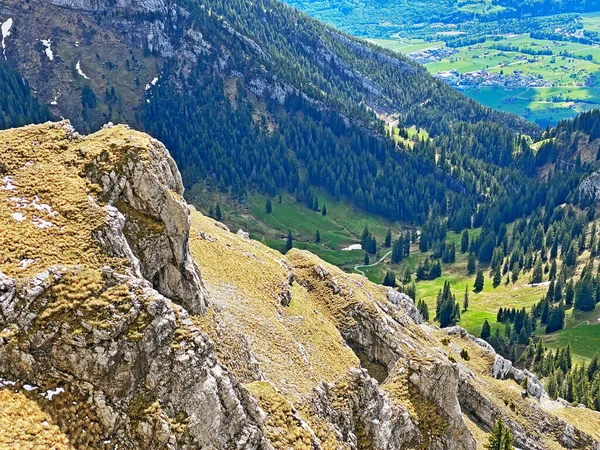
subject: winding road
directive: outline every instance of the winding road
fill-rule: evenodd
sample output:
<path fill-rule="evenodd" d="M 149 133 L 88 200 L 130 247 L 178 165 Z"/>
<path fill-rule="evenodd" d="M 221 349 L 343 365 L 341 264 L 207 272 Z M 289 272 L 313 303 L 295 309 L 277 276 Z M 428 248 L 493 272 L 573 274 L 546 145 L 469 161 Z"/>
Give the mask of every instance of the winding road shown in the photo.
<path fill-rule="evenodd" d="M 361 270 L 359 269 L 364 268 L 373 267 L 378 265 L 382 263 L 384 259 L 391 255 L 392 251 L 390 249 L 384 256 L 374 263 L 373 264 L 365 265 L 356 265 L 354 266 L 354 270 L 359 273 L 366 277 L 365 273 Z"/>

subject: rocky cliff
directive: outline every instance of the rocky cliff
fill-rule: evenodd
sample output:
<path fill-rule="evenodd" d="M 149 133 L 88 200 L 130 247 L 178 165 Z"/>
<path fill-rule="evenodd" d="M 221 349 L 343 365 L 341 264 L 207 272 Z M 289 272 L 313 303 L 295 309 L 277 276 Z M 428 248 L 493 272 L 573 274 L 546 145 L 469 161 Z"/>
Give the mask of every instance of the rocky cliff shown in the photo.
<path fill-rule="evenodd" d="M 480 449 L 492 424 L 501 416 L 514 432 L 515 444 L 524 449 L 600 448 L 600 419 L 595 412 L 550 401 L 533 375 L 515 370 L 487 345 L 458 328 L 443 331 L 423 322 L 409 297 L 345 273 L 305 251 L 293 250 L 285 256 L 190 209 L 183 200 L 179 173 L 163 145 L 149 137 L 122 126 L 108 126 L 91 136 L 78 136 L 67 122 L 0 131 L 0 447 L 8 448 L 219 449 Z"/>

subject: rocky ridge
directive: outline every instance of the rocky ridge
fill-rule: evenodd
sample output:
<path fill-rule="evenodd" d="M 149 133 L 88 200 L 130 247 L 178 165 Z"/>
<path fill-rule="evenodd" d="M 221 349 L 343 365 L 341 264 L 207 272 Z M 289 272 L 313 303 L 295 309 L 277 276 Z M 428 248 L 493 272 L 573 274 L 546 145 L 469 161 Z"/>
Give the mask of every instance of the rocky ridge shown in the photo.
<path fill-rule="evenodd" d="M 176 167 L 162 143 L 122 126 L 109 126 L 88 137 L 80 136 L 65 122 L 0 132 L 0 369 L 0 400 L 10 405 L 24 405 L 22 411 L 42 411 L 22 417 L 19 427 L 3 425 L 0 442 L 18 448 L 31 430 L 41 429 L 34 439 L 54 440 L 59 448 L 354 449 L 480 449 L 489 429 L 500 416 L 509 424 L 521 449 L 598 448 L 600 419 L 594 412 L 549 401 L 534 376 L 514 369 L 489 348 L 460 329 L 442 330 L 423 323 L 410 298 L 354 275 L 348 275 L 305 251 L 293 250 L 284 256 L 187 207 Z M 0 425 L 9 424 L 8 408 L 0 408 Z"/>

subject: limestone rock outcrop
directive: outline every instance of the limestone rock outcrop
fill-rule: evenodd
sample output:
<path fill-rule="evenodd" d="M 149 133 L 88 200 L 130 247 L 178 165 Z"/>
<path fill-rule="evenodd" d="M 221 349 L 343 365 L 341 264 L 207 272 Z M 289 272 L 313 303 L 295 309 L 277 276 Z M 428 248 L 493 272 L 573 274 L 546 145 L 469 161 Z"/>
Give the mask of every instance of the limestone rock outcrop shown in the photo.
<path fill-rule="evenodd" d="M 123 226 L 123 232 L 133 252 L 138 258 L 142 275 L 145 279 L 150 280 L 159 292 L 179 302 L 192 313 L 202 313 L 206 305 L 206 299 L 197 268 L 191 256 L 188 243 L 190 224 L 190 213 L 183 197 L 184 190 L 180 174 L 175 163 L 162 143 L 151 139 L 146 152 L 141 157 L 136 148 L 122 149 L 120 164 L 109 171 L 103 169 L 103 154 L 99 155 L 86 168 L 89 179 L 103 187 L 102 198 L 109 206 L 114 206 L 127 216 Z M 111 242 L 106 251 L 116 248 L 117 253 L 127 253 L 127 249 L 115 247 L 115 242 Z"/>

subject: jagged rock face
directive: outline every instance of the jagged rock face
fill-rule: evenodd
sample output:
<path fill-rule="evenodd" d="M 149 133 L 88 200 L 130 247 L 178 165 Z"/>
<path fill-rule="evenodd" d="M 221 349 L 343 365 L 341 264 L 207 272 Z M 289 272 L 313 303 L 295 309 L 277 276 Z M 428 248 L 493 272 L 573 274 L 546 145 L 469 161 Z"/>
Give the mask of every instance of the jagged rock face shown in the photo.
<path fill-rule="evenodd" d="M 346 435 L 344 439 L 349 442 L 352 448 L 361 448 L 366 445 L 376 449 L 387 450 L 406 448 L 418 441 L 421 433 L 411 419 L 408 410 L 400 405 L 394 405 L 374 379 L 369 376 L 366 370 L 351 369 L 343 383 L 327 385 L 315 389 L 314 394 L 309 401 L 310 408 L 317 413 L 333 426 L 340 435 Z M 333 405 L 339 393 L 339 389 L 344 389 L 346 393 L 343 406 Z M 361 430 L 365 433 L 361 436 L 347 430 Z M 368 442 L 364 441 L 368 436 Z"/>
<path fill-rule="evenodd" d="M 100 324 L 77 319 L 85 305 L 73 311 L 75 318 L 67 323 L 46 316 L 52 307 L 53 292 L 73 275 L 68 268 L 56 267 L 31 279 L 20 289 L 15 288 L 17 281 L 0 273 L 0 329 L 10 325 L 11 333 L 0 340 L 0 372 L 36 385 L 66 388 L 69 393 L 78 395 L 89 403 L 101 430 L 93 438 L 97 444 L 107 439 L 123 448 L 194 448 L 215 445 L 219 448 L 268 448 L 261 431 L 261 414 L 245 390 L 217 362 L 210 343 L 188 319 L 186 311 L 171 302 L 153 289 L 146 280 L 118 275 L 107 269 L 102 275 L 103 290 L 128 289 L 121 301 L 127 301 L 124 310 L 115 306 L 116 301 L 96 305 L 95 314 L 102 316 L 102 307 L 110 319 Z M 176 428 L 177 416 L 185 418 L 183 429 Z"/>
<path fill-rule="evenodd" d="M 199 274 L 188 250 L 189 211 L 181 196 L 183 190 L 179 173 L 163 145 L 125 127 L 109 127 L 86 138 L 74 133 L 67 121 L 2 132 L 2 165 L 5 175 L 0 191 L 0 219 L 3 229 L 11 228 L 11 234 L 0 235 L 4 255 L 0 271 L 0 373 L 6 378 L 58 390 L 59 407 L 49 402 L 46 406 L 57 423 L 70 413 L 62 398 L 73 399 L 73 405 L 86 405 L 85 415 L 80 411 L 80 429 L 90 427 L 84 436 L 71 432 L 70 438 L 76 447 L 87 445 L 94 448 L 230 448 L 270 448 L 262 432 L 262 413 L 250 395 L 218 362 L 211 342 L 189 319 L 187 310 L 172 301 L 180 302 L 196 314 L 205 311 L 205 296 Z M 73 243 L 65 242 L 72 254 L 62 252 L 66 236 L 78 231 Z M 23 254 L 29 258 L 15 265 L 14 258 Z M 20 235 L 22 242 L 10 242 Z M 56 174 L 44 179 L 47 172 Z"/>
<path fill-rule="evenodd" d="M 196 265 L 190 255 L 188 241 L 190 225 L 190 214 L 186 203 L 183 199 L 183 184 L 175 163 L 164 146 L 156 140 L 150 140 L 147 157 L 138 159 L 134 150 L 123 154 L 124 159 L 118 169 L 107 172 L 100 168 L 101 158 L 97 158 L 87 169 L 89 178 L 102 186 L 104 198 L 110 206 L 117 206 L 129 219 L 123 224 L 124 234 L 134 253 L 140 262 L 140 267 L 143 277 L 152 282 L 156 289 L 164 295 L 177 301 L 188 309 L 191 313 L 203 313 L 205 306 L 205 296 Z M 112 240 L 107 250 L 115 249 L 119 256 L 129 252 Z"/>
<path fill-rule="evenodd" d="M 92 12 L 104 12 L 111 11 L 117 8 L 126 8 L 133 11 L 144 12 L 155 12 L 164 11 L 168 6 L 168 2 L 164 0 L 119 0 L 115 1 L 101 0 L 47 0 L 48 2 L 57 6 Z"/>
<path fill-rule="evenodd" d="M 585 178 L 581 183 L 579 187 L 579 196 L 582 198 L 590 198 L 596 201 L 600 200 L 600 172 L 594 172 L 594 173 Z"/>

